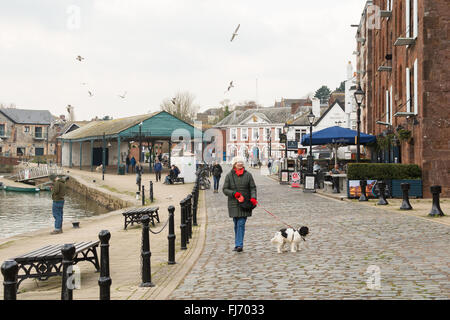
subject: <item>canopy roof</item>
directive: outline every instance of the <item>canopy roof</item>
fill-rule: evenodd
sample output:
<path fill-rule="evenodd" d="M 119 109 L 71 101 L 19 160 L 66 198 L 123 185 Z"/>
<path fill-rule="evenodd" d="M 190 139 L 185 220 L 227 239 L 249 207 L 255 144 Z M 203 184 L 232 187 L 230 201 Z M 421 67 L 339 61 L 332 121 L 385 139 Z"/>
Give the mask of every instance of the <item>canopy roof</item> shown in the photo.
<path fill-rule="evenodd" d="M 334 126 L 312 133 L 312 145 L 338 144 L 351 145 L 355 145 L 357 133 L 357 131 L 337 126 Z M 363 133 L 360 133 L 360 144 L 365 144 L 377 141 L 375 136 Z M 310 134 L 303 135 L 301 143 L 305 146 L 310 144 Z"/>
<path fill-rule="evenodd" d="M 106 138 L 136 138 L 139 133 L 139 126 L 142 122 L 141 133 L 142 137 L 149 138 L 161 138 L 166 139 L 170 138 L 173 132 L 178 129 L 181 134 L 176 134 L 181 136 L 183 132 L 188 132 L 191 137 L 202 137 L 202 132 L 191 125 L 170 114 L 165 111 L 154 112 L 154 113 L 129 117 L 111 120 L 93 121 L 78 129 L 65 134 L 60 137 L 63 141 L 82 141 L 102 139 L 104 133 Z"/>

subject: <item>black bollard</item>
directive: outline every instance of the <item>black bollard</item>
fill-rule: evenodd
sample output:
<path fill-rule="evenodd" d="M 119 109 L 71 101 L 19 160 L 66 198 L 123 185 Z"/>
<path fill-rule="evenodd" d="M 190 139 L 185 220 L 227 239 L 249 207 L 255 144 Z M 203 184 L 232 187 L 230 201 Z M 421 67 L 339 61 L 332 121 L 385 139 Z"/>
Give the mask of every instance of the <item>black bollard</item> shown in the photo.
<path fill-rule="evenodd" d="M 141 272 L 142 278 L 142 282 L 139 287 L 154 287 L 154 285 L 151 281 L 151 254 L 150 247 L 149 226 L 150 218 L 147 214 L 141 217 L 142 227 L 142 245 L 141 254 L 142 268 Z"/>
<path fill-rule="evenodd" d="M 176 237 L 174 227 L 174 214 L 175 208 L 174 206 L 170 206 L 168 207 L 169 215 L 169 222 L 168 243 L 168 264 L 171 265 L 176 263 L 175 260 L 175 241 Z"/>
<path fill-rule="evenodd" d="M 111 235 L 108 230 L 102 230 L 99 234 L 101 255 L 100 264 L 100 277 L 98 282 L 100 289 L 100 300 L 110 300 L 110 288 L 112 281 L 110 277 L 109 262 L 109 242 Z"/>
<path fill-rule="evenodd" d="M 186 205 L 186 199 L 184 199 L 180 201 L 181 213 L 181 221 L 180 225 L 181 235 L 181 250 L 185 250 L 187 249 L 186 244 L 187 240 L 186 229 L 186 219 L 185 221 L 186 211 L 185 209 Z"/>
<path fill-rule="evenodd" d="M 377 204 L 378 205 L 388 205 L 388 203 L 385 197 L 385 191 L 386 185 L 383 181 L 379 181 L 381 182 L 378 182 L 379 194 L 379 200 Z"/>
<path fill-rule="evenodd" d="M 150 190 L 149 188 L 150 192 L 149 190 L 150 194 L 150 200 L 152 204 L 154 202 L 153 187 L 153 183 L 154 182 L 150 181 Z"/>
<path fill-rule="evenodd" d="M 75 246 L 72 244 L 66 244 L 62 247 L 61 252 L 63 256 L 62 265 L 62 281 L 61 300 L 73 300 L 73 291 L 74 285 L 73 280 L 73 260 L 75 256 Z"/>
<path fill-rule="evenodd" d="M 429 216 L 435 217 L 440 216 L 445 216 L 445 215 L 441 209 L 440 204 L 440 194 L 442 190 L 441 186 L 434 185 L 436 186 L 430 186 L 430 190 L 432 194 L 432 200 L 433 198 L 432 204 L 432 208 L 429 214 Z"/>
<path fill-rule="evenodd" d="M 146 186 L 142 185 L 142 206 L 145 206 L 145 187 Z"/>
<path fill-rule="evenodd" d="M 411 210 L 413 209 L 409 201 L 409 194 L 410 184 L 408 183 L 401 183 L 401 187 L 403 195 L 403 200 L 400 209 L 403 210 Z"/>
<path fill-rule="evenodd" d="M 198 226 L 197 222 L 197 218 L 198 200 L 198 191 L 196 187 L 194 185 L 193 194 L 192 192 L 193 198 L 193 205 L 192 210 L 193 226 Z"/>
<path fill-rule="evenodd" d="M 360 180 L 361 195 L 359 199 L 359 201 L 368 201 L 366 194 L 367 181 L 365 180 Z"/>
<path fill-rule="evenodd" d="M 187 218 L 187 231 L 188 239 L 190 239 L 192 238 L 192 195 L 190 194 L 188 194 L 187 198 L 186 196 L 187 202 L 186 206 Z M 188 241 L 189 244 L 189 240 Z"/>
<path fill-rule="evenodd" d="M 14 260 L 7 260 L 2 264 L 1 269 L 2 274 L 4 279 L 3 283 L 4 291 L 4 300 L 16 300 L 17 296 L 17 277 L 19 268 L 18 263 Z"/>

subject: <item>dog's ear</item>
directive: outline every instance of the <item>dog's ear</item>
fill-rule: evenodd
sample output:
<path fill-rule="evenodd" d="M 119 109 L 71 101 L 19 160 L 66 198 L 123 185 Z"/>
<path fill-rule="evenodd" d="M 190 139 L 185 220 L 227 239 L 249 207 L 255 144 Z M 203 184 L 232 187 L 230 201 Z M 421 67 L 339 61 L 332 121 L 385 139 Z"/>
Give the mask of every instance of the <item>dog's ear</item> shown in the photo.
<path fill-rule="evenodd" d="M 303 226 L 298 230 L 300 231 L 298 231 L 301 236 L 304 237 L 309 233 L 309 228 L 305 226 Z"/>
<path fill-rule="evenodd" d="M 281 234 L 284 238 L 287 238 L 287 235 L 286 230 L 288 229 L 284 228 L 280 230 Z"/>

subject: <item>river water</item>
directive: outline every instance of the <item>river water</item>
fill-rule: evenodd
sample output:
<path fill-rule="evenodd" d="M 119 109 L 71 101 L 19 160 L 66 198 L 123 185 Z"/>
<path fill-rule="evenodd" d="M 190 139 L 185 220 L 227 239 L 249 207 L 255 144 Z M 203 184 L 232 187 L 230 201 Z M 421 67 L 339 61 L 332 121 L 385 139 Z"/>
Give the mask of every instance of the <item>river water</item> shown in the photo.
<path fill-rule="evenodd" d="M 0 194 L 0 239 L 9 237 L 20 234 L 45 228 L 54 228 L 54 219 L 52 213 L 52 205 L 51 192 L 43 191 L 36 193 L 7 192 L 1 189 Z M 66 191 L 65 202 L 63 214 L 63 222 L 79 221 L 83 218 L 99 215 L 103 213 L 109 212 L 109 210 L 100 206 L 94 201 L 87 199 L 85 195 L 81 195 L 67 188 Z M 82 226 L 82 221 L 79 225 Z"/>

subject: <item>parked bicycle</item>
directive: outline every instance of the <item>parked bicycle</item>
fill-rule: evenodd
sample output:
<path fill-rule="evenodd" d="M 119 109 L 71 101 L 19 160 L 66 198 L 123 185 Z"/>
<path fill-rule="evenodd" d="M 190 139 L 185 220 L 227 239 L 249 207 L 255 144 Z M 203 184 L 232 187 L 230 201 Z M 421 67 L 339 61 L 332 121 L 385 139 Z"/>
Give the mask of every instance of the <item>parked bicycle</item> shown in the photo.
<path fill-rule="evenodd" d="M 211 185 L 211 183 L 209 179 L 209 168 L 206 166 L 204 167 L 199 168 L 198 172 L 199 178 L 199 186 L 201 190 L 210 189 Z"/>

